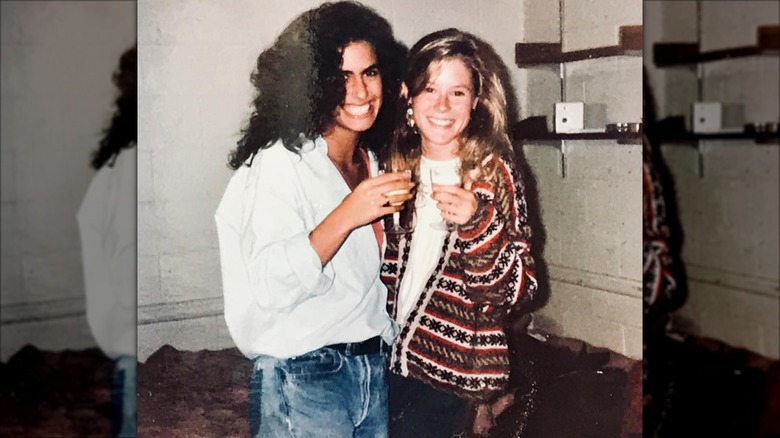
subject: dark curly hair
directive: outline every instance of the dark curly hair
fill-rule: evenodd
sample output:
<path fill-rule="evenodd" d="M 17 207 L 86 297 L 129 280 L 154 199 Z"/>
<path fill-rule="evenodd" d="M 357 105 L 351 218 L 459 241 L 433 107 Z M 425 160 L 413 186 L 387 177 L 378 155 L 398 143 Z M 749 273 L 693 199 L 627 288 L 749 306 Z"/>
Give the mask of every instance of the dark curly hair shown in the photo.
<path fill-rule="evenodd" d="M 137 48 L 135 44 L 121 55 L 118 68 L 113 75 L 113 82 L 118 88 L 120 93 L 115 102 L 116 109 L 108 128 L 104 130 L 102 138 L 97 149 L 92 153 L 91 166 L 95 169 L 99 169 L 105 165 L 112 167 L 116 158 L 123 149 L 133 147 L 137 140 Z"/>
<path fill-rule="evenodd" d="M 395 119 L 395 101 L 398 97 L 406 48 L 394 38 L 390 24 L 373 10 L 356 2 L 345 1 L 323 4 L 300 15 L 279 35 L 273 45 L 258 56 L 255 70 L 249 78 L 257 91 L 253 103 L 253 111 L 236 149 L 229 154 L 229 167 L 236 170 L 260 150 L 268 148 L 280 139 L 289 151 L 298 153 L 305 139 L 311 140 L 327 131 L 335 122 L 336 108 L 344 102 L 346 93 L 345 82 L 341 70 L 342 52 L 349 43 L 363 41 L 373 46 L 383 86 L 383 102 L 374 125 L 360 136 L 360 146 L 376 152 L 382 148 L 390 136 Z"/>

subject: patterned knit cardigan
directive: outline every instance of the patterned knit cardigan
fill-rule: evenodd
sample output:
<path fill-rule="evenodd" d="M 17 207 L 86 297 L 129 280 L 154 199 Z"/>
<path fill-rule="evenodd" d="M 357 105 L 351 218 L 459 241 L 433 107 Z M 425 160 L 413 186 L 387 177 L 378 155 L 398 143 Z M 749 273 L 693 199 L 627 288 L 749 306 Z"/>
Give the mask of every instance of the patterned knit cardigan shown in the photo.
<path fill-rule="evenodd" d="M 537 288 L 533 260 L 530 254 L 530 229 L 527 218 L 527 209 L 521 179 L 508 162 L 499 159 L 496 186 L 479 181 L 471 187 L 478 200 L 477 211 L 470 221 L 451 232 L 444 239 L 438 263 L 408 317 L 401 325 L 401 331 L 393 346 L 389 365 L 392 372 L 420 380 L 438 389 L 472 400 L 488 400 L 505 392 L 509 382 L 509 354 L 504 323 L 509 312 L 519 301 L 531 298 Z M 412 236 L 389 235 L 382 270 L 382 279 L 388 288 L 388 313 L 396 318 L 396 295 L 407 266 Z"/>
<path fill-rule="evenodd" d="M 666 198 L 671 195 L 665 192 L 665 188 L 660 174 L 659 159 L 646 137 L 643 146 L 643 293 L 645 318 L 655 319 L 660 314 L 668 314 L 684 303 L 685 293 L 677 282 L 681 266 L 672 241 L 679 236 L 672 236 L 667 209 Z M 644 321 L 649 327 L 653 321 Z"/>

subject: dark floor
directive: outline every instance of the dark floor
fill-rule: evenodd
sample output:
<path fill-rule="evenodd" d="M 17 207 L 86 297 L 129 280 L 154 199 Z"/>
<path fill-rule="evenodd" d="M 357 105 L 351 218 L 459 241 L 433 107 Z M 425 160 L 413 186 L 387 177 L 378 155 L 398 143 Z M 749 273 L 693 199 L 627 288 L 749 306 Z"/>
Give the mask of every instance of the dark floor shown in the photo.
<path fill-rule="evenodd" d="M 647 350 L 652 353 L 646 358 L 648 365 L 648 377 L 644 390 L 646 400 L 644 409 L 645 427 L 644 437 L 713 436 L 736 437 L 780 437 L 780 373 L 780 361 L 772 361 L 747 350 L 731 347 L 721 342 L 709 339 L 691 337 L 684 339 L 665 337 L 658 340 Z"/>
<path fill-rule="evenodd" d="M 568 436 L 608 438 L 620 436 L 626 416 L 627 395 L 627 370 L 638 363 L 607 350 L 593 348 L 580 341 L 559 339 L 547 345 L 528 337 L 525 344 L 517 343 L 519 350 L 534 349 L 533 353 L 514 363 L 518 369 L 518 402 L 501 416 L 492 437 L 548 437 L 564 438 Z M 167 346 L 158 351 L 139 367 L 139 436 L 168 436 L 245 437 L 249 433 L 246 418 L 248 383 L 252 365 L 235 349 L 217 351 L 181 352 Z M 641 375 L 635 374 L 634 388 L 641 387 Z M 635 421 L 632 427 L 641 432 L 641 420 Z M 535 385 L 524 385 L 531 377 L 533 372 Z M 641 404 L 634 416 L 641 419 Z M 526 357 L 534 357 L 534 365 L 526 361 Z M 636 396 L 641 399 L 641 390 Z"/>
<path fill-rule="evenodd" d="M 520 396 L 533 393 L 524 382 L 534 382 L 536 396 L 526 396 L 528 403 L 518 403 L 502 417 L 490 436 L 497 438 L 511 437 L 554 438 L 597 438 L 641 435 L 641 363 L 606 349 L 594 347 L 580 340 L 548 336 L 545 343 L 532 337 L 524 336 L 514 340 L 514 359 L 513 374 L 519 378 L 516 384 Z"/>
<path fill-rule="evenodd" d="M 248 417 L 248 391 L 252 364 L 236 349 L 214 351 L 184 352 L 165 345 L 138 367 L 138 437 L 239 437 L 244 438 L 249 436 Z"/>
<path fill-rule="evenodd" d="M 114 367 L 114 363 L 97 348 L 79 351 L 44 352 L 28 345 L 18 352 L 6 363 L 0 364 L 0 437 L 102 437 L 111 435 L 111 412 L 110 388 Z"/>
<path fill-rule="evenodd" d="M 493 438 L 521 437 L 528 438 L 610 438 L 702 436 L 780 437 L 780 363 L 707 339 L 689 338 L 682 343 L 668 340 L 654 350 L 664 356 L 651 367 L 652 387 L 646 386 L 642 394 L 641 363 L 576 340 L 550 337 L 545 343 L 526 336 L 514 341 L 513 362 L 517 402 L 502 415 L 492 433 Z M 183 352 L 166 345 L 138 366 L 139 437 L 247 437 L 247 400 L 251 364 L 235 349 L 213 351 Z M 0 366 L 2 381 L 0 389 L 0 437 L 110 436 L 110 385 L 113 363 L 96 349 L 50 353 L 27 347 Z"/>

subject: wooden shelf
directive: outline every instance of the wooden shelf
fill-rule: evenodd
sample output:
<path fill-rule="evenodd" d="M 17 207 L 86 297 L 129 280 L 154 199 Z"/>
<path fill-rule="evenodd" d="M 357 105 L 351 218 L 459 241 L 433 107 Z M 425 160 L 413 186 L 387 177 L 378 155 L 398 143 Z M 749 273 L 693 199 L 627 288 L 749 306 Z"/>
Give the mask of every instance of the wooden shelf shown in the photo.
<path fill-rule="evenodd" d="M 619 41 L 618 45 L 573 51 L 563 52 L 561 43 L 515 43 L 515 62 L 518 67 L 523 68 L 541 65 L 552 64 L 615 56 L 641 56 L 643 47 L 642 25 L 620 26 L 618 37 Z"/>
<path fill-rule="evenodd" d="M 723 49 L 701 53 L 699 43 L 656 43 L 653 47 L 653 62 L 658 67 L 666 67 L 687 65 L 733 58 L 752 56 L 777 56 L 780 52 L 780 25 L 767 25 L 757 27 L 757 41 L 755 45 Z"/>
<path fill-rule="evenodd" d="M 737 133 L 713 133 L 711 134 L 686 132 L 672 135 L 661 135 L 659 140 L 663 143 L 674 142 L 684 142 L 686 143 L 697 142 L 701 140 L 753 140 L 758 144 L 780 144 L 780 134 L 776 133 L 747 133 L 743 132 Z"/>
<path fill-rule="evenodd" d="M 642 140 L 642 133 L 597 132 L 577 133 L 560 133 L 550 132 L 547 130 L 546 117 L 542 116 L 535 116 L 516 122 L 512 127 L 512 137 L 514 140 L 525 141 L 555 142 L 563 140 L 615 140 L 620 144 L 641 144 Z"/>
<path fill-rule="evenodd" d="M 552 133 L 548 132 L 540 135 L 528 135 L 526 136 L 521 134 L 514 137 L 515 139 L 523 141 L 538 141 L 542 142 L 568 140 L 616 140 L 618 144 L 642 144 L 642 133 L 574 133 L 570 134 L 556 133 Z"/>
<path fill-rule="evenodd" d="M 753 140 L 759 144 L 778 144 L 778 140 L 780 136 L 777 132 L 759 132 L 753 131 L 706 133 L 696 133 L 687 131 L 685 125 L 684 116 L 669 116 L 658 121 L 653 128 L 658 140 L 663 143 L 673 142 L 692 143 L 697 143 L 701 140 Z"/>

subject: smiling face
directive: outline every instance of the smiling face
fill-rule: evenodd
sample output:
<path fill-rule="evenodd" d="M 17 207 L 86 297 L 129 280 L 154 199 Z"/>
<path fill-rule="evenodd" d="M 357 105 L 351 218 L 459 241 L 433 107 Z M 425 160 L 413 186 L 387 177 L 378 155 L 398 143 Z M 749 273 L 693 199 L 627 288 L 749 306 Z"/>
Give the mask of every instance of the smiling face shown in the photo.
<path fill-rule="evenodd" d="M 428 69 L 429 81 L 418 95 L 412 98 L 412 107 L 414 114 L 414 119 L 422 140 L 422 152 L 425 157 L 436 160 L 445 160 L 457 157 L 462 133 L 467 127 L 470 120 L 470 114 L 476 103 L 474 95 L 472 76 L 463 61 L 457 58 L 450 58 L 431 64 Z"/>
<path fill-rule="evenodd" d="M 336 108 L 334 131 L 342 131 L 342 133 L 358 134 L 369 129 L 375 122 L 382 104 L 382 81 L 373 47 L 367 42 L 361 41 L 348 44 L 344 49 L 342 57 L 341 71 L 344 76 L 346 93 L 344 103 Z"/>

